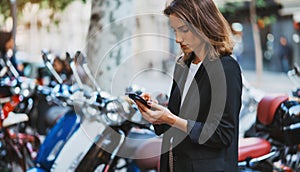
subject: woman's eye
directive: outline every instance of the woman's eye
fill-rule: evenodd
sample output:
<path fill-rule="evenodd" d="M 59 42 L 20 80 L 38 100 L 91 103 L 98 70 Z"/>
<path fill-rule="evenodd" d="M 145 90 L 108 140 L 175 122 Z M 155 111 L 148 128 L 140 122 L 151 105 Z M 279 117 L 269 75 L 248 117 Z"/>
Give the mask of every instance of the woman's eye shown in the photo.
<path fill-rule="evenodd" d="M 185 33 L 189 31 L 188 27 L 184 27 L 180 29 L 180 31 Z"/>
<path fill-rule="evenodd" d="M 171 30 L 175 33 L 178 32 L 185 33 L 189 31 L 189 28 L 187 26 L 184 26 L 180 27 L 178 29 L 174 29 L 174 28 Z"/>

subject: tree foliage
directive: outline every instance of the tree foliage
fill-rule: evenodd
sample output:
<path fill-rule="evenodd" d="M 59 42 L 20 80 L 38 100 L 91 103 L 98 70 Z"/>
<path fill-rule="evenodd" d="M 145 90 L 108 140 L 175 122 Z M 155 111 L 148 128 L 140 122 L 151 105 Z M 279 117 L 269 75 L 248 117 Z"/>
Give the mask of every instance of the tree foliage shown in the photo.
<path fill-rule="evenodd" d="M 35 3 L 40 5 L 40 8 L 52 9 L 54 11 L 61 11 L 65 9 L 67 5 L 76 0 L 15 0 L 16 2 L 17 10 L 20 11 L 25 7 L 26 3 Z M 11 16 L 11 5 L 10 1 L 12 0 L 1 0 L 0 3 L 0 13 L 4 18 L 5 19 Z M 85 3 L 87 1 L 85 0 L 80 0 Z M 21 15 L 19 12 L 18 15 Z"/>
<path fill-rule="evenodd" d="M 220 10 L 227 19 L 231 22 L 239 21 L 243 21 L 248 18 L 249 18 L 250 14 L 250 2 L 248 1 L 234 1 L 232 2 L 228 2 L 223 5 L 225 6 L 220 7 Z M 276 17 L 280 14 L 278 12 L 282 7 L 282 5 L 278 3 L 274 0 L 256 0 L 255 7 L 256 7 L 257 17 L 258 19 L 262 19 L 268 21 L 268 24 L 273 22 L 276 21 Z"/>

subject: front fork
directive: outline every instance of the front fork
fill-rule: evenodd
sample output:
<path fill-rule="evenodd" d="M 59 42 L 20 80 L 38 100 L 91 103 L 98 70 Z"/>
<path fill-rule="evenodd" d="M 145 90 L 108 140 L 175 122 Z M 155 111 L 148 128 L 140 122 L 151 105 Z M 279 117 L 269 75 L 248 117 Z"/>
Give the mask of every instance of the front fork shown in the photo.
<path fill-rule="evenodd" d="M 78 172 L 87 171 L 95 171 L 98 167 L 102 166 L 102 172 L 106 172 L 114 170 L 113 169 L 113 165 L 112 165 L 114 161 L 116 156 L 125 140 L 125 133 L 120 129 L 113 129 L 109 127 L 107 127 L 102 133 L 98 135 L 90 149 L 89 149 L 87 153 L 79 164 L 75 171 Z"/>

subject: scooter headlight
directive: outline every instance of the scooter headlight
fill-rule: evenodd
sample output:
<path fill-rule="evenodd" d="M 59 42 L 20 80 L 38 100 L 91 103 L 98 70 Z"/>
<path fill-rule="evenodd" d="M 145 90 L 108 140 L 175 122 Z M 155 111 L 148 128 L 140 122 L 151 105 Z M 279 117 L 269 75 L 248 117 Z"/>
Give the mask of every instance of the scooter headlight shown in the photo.
<path fill-rule="evenodd" d="M 127 116 L 128 116 L 128 111 L 125 104 L 121 100 L 117 99 L 113 100 L 112 100 L 106 103 L 105 109 L 105 113 L 104 118 L 105 116 L 105 121 L 108 122 L 109 125 L 120 125 L 125 121 Z"/>

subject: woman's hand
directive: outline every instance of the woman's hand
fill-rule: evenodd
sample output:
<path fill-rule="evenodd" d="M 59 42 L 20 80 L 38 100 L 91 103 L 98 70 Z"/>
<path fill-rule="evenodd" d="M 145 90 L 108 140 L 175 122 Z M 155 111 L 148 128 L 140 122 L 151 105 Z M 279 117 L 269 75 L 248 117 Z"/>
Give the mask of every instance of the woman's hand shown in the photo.
<path fill-rule="evenodd" d="M 151 109 L 147 108 L 146 106 L 141 103 L 137 101 L 136 102 L 140 111 L 144 118 L 144 119 L 153 124 L 167 124 L 172 125 L 174 124 L 176 120 L 176 116 L 171 113 L 168 109 L 162 106 L 151 100 L 151 97 L 147 95 L 141 95 L 145 100 L 149 100 L 147 102 Z"/>
<path fill-rule="evenodd" d="M 151 95 L 147 93 L 143 93 L 139 96 L 141 97 L 148 102 L 149 101 L 154 101 L 152 102 L 158 103 L 158 101 L 156 100 L 152 100 Z"/>
<path fill-rule="evenodd" d="M 152 100 L 150 94 L 144 93 L 143 92 L 140 96 L 146 100 L 148 104 L 151 108 L 150 109 L 145 106 L 145 105 L 138 101 L 135 101 L 144 119 L 153 124 L 167 124 L 171 126 L 175 127 L 185 132 L 187 132 L 187 120 L 186 120 L 175 115 L 169 111 L 169 109 L 163 106 L 159 105 L 157 101 L 156 100 Z"/>

